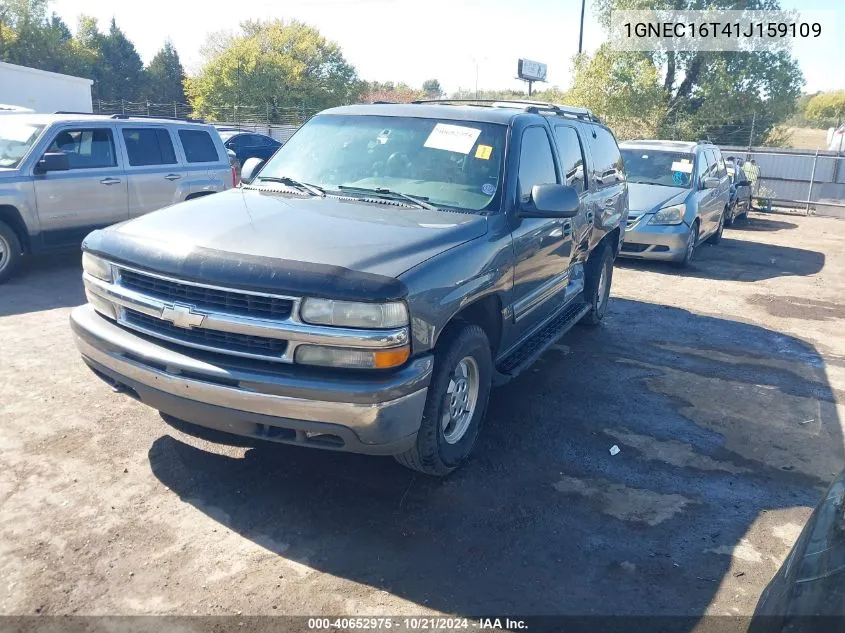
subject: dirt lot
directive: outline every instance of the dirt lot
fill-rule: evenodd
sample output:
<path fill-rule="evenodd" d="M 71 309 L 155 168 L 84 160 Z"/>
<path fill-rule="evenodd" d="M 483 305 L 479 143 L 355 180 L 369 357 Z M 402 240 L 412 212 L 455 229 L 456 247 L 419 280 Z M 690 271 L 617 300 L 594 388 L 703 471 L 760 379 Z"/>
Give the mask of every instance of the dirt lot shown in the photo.
<path fill-rule="evenodd" d="M 845 220 L 755 215 L 749 225 L 726 231 L 722 245 L 703 247 L 694 269 L 683 274 L 668 266 L 620 262 L 615 274 L 611 311 L 600 329 L 576 329 L 521 378 L 496 392 L 475 460 L 443 482 L 415 475 L 389 460 L 279 446 L 246 449 L 209 444 L 177 432 L 150 410 L 99 382 L 77 357 L 67 323 L 70 309 L 84 301 L 77 256 L 30 263 L 24 274 L 0 289 L 0 614 L 402 614 L 440 612 L 460 614 L 748 614 L 791 546 L 825 484 L 845 465 L 841 423 L 845 398 Z M 607 450 L 616 443 L 622 452 L 612 457 Z"/>

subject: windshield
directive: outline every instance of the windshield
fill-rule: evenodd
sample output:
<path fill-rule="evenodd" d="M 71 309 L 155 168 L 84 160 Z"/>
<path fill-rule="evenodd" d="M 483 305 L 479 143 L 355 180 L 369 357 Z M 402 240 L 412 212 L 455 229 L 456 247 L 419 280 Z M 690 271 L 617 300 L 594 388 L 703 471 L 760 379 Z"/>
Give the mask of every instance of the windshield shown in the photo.
<path fill-rule="evenodd" d="M 310 120 L 270 159 L 255 181 L 260 187 L 262 178 L 287 178 L 322 187 L 330 193 L 341 192 L 345 195 L 367 195 L 347 187 L 371 190 L 383 189 L 424 199 L 433 205 L 471 211 L 489 210 L 497 204 L 507 127 L 498 124 L 403 117 L 340 115 L 321 115 Z"/>
<path fill-rule="evenodd" d="M 13 120 L 14 116 L 0 118 L 0 168 L 16 168 L 44 129 L 44 125 L 39 125 Z"/>
<path fill-rule="evenodd" d="M 690 153 L 673 152 L 636 148 L 621 148 L 626 173 L 628 182 L 687 188 L 691 186 L 694 169 L 694 155 Z"/>

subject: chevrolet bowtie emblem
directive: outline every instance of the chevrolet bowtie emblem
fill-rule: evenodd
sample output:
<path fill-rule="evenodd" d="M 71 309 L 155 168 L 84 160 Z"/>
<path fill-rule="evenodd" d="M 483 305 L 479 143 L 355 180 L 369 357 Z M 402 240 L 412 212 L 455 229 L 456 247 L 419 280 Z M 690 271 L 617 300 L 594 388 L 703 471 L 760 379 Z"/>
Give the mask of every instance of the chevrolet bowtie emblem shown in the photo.
<path fill-rule="evenodd" d="M 205 314 L 192 312 L 192 307 L 178 304 L 165 306 L 162 310 L 160 319 L 168 321 L 177 327 L 188 329 L 201 326 L 205 318 Z"/>

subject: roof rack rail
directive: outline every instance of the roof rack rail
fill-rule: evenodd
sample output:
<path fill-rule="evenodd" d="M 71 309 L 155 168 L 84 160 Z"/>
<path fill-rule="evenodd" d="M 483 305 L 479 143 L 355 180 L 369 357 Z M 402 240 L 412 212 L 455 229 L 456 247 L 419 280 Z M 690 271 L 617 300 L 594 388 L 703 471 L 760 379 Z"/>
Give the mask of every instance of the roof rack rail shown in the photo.
<path fill-rule="evenodd" d="M 90 116 L 98 116 L 93 113 L 89 112 L 69 111 L 63 111 L 54 111 L 53 114 L 69 115 Z"/>
<path fill-rule="evenodd" d="M 179 121 L 194 123 L 205 123 L 206 121 L 202 119 L 198 119 L 187 117 L 161 116 L 137 114 L 113 114 L 109 117 L 112 119 L 124 120 L 133 119 L 155 119 Z"/>
<path fill-rule="evenodd" d="M 497 100 L 475 99 L 441 99 L 439 100 L 414 100 L 413 104 L 440 104 L 444 105 L 461 104 L 478 105 L 497 108 L 519 108 L 525 111 L 534 113 L 549 112 L 562 116 L 567 116 L 600 123 L 600 119 L 588 109 L 541 101 L 523 100 Z"/>

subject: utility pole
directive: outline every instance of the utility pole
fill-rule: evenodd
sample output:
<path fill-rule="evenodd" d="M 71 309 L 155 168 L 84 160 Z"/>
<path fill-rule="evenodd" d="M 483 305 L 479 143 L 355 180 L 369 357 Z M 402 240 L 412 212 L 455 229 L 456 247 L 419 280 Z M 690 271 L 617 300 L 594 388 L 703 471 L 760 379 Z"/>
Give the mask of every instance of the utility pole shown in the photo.
<path fill-rule="evenodd" d="M 582 0 L 581 12 L 579 37 L 578 54 L 580 55 L 583 50 L 583 34 L 584 30 L 585 10 L 585 6 L 586 0 Z"/>

